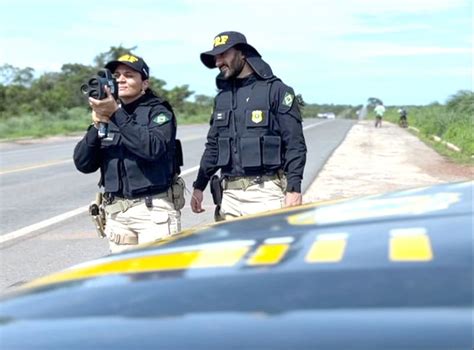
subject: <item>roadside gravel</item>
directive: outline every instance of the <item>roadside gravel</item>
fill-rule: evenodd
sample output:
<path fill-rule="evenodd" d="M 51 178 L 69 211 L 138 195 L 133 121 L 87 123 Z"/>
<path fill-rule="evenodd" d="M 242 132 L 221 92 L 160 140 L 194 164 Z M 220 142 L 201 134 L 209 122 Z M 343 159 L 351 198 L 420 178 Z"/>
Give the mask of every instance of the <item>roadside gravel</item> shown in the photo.
<path fill-rule="evenodd" d="M 345 139 L 335 151 L 318 175 L 303 197 L 304 203 L 333 199 L 356 197 L 448 182 L 453 182 L 474 179 L 474 167 L 456 164 L 440 155 L 408 131 L 388 122 L 384 122 L 382 128 L 375 128 L 372 121 L 359 121 L 349 132 Z"/>

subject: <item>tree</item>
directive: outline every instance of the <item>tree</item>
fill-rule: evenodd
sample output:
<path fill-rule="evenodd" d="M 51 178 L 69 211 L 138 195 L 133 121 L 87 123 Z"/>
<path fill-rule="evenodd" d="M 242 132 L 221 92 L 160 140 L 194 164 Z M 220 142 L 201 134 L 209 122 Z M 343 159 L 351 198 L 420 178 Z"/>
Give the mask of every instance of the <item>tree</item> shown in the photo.
<path fill-rule="evenodd" d="M 186 84 L 184 85 L 175 87 L 171 90 L 168 92 L 166 97 L 169 102 L 177 111 L 181 110 L 184 106 L 185 99 L 191 96 L 194 92 L 189 90 L 189 86 Z"/>
<path fill-rule="evenodd" d="M 446 105 L 448 109 L 458 112 L 465 113 L 472 115 L 474 115 L 474 92 L 467 90 L 460 90 L 449 98 Z"/>
<path fill-rule="evenodd" d="M 164 80 L 153 77 L 150 77 L 149 80 L 150 88 L 159 96 L 163 96 L 161 97 L 167 98 L 166 96 L 168 92 L 164 87 L 166 84 L 166 82 Z"/>
<path fill-rule="evenodd" d="M 383 101 L 381 99 L 374 97 L 370 97 L 369 99 L 368 97 L 367 103 L 368 105 L 373 107 L 379 104 L 383 104 Z"/>
<path fill-rule="evenodd" d="M 15 84 L 25 86 L 30 86 L 33 80 L 34 76 L 34 68 L 28 67 L 21 69 L 13 66 L 9 64 L 4 64 L 0 69 L 0 75 L 2 78 L 4 85 L 8 85 Z"/>
<path fill-rule="evenodd" d="M 61 69 L 61 74 L 59 78 L 57 83 L 59 88 L 68 91 L 69 95 L 66 101 L 66 107 L 87 106 L 87 103 L 85 97 L 80 90 L 81 85 L 85 84 L 92 76 L 97 74 L 98 69 L 94 67 L 89 66 L 80 64 L 64 64 Z"/>
<path fill-rule="evenodd" d="M 134 46 L 130 48 L 126 48 L 122 46 L 122 44 L 118 45 L 120 46 L 112 46 L 107 52 L 97 55 L 94 59 L 94 63 L 97 68 L 99 68 L 103 67 L 109 62 L 117 59 L 121 56 L 125 54 L 129 54 L 130 53 L 138 47 Z"/>
<path fill-rule="evenodd" d="M 208 107 L 212 107 L 213 105 L 213 97 L 208 96 L 200 94 L 196 95 L 195 94 L 194 100 L 195 98 L 195 103 L 200 106 Z"/>

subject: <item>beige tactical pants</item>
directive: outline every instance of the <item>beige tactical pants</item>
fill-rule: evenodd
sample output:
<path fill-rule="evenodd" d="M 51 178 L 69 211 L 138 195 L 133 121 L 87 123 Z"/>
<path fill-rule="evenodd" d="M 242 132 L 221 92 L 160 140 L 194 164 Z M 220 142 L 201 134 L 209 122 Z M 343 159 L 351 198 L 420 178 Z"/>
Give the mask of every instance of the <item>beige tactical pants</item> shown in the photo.
<path fill-rule="evenodd" d="M 177 233 L 181 230 L 181 212 L 175 209 L 173 202 L 168 198 L 159 197 L 161 198 L 153 197 L 151 209 L 147 207 L 144 199 L 136 202 L 129 208 L 122 212 L 107 214 L 107 218 L 105 232 L 109 240 L 109 245 L 111 253 L 116 253 L 127 250 L 141 244 L 157 241 Z"/>
<path fill-rule="evenodd" d="M 248 187 L 240 189 L 224 189 L 220 213 L 222 219 L 227 220 L 246 215 L 258 213 L 270 210 L 278 209 L 283 207 L 285 196 L 283 184 L 281 179 L 275 177 L 275 179 L 265 181 L 259 184 L 250 184 Z"/>

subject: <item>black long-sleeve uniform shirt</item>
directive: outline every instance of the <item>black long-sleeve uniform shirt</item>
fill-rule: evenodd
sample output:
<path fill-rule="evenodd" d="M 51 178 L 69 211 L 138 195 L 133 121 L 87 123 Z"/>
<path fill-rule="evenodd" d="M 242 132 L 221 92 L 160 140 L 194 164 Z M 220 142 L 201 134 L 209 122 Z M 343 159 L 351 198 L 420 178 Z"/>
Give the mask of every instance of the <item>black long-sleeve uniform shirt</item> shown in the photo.
<path fill-rule="evenodd" d="M 100 184 L 104 187 L 105 191 L 120 197 L 131 198 L 159 193 L 168 189 L 171 184 L 176 168 L 175 162 L 176 120 L 172 110 L 168 103 L 148 91 L 145 95 L 130 104 L 123 105 L 111 116 L 108 130 L 108 138 L 99 139 L 96 128 L 90 127 L 81 141 L 76 145 L 73 158 L 77 169 L 84 173 L 91 173 L 101 169 L 101 179 Z"/>
<path fill-rule="evenodd" d="M 271 84 L 269 96 L 270 108 L 275 120 L 275 128 L 271 132 L 281 137 L 281 166 L 287 178 L 287 192 L 301 192 L 301 186 L 306 158 L 306 146 L 302 129 L 302 121 L 299 109 L 292 89 L 279 80 L 275 80 Z M 194 184 L 194 188 L 204 190 L 208 183 L 211 176 L 221 169 L 221 174 L 225 176 L 241 176 L 264 175 L 260 172 L 245 170 L 241 167 L 242 159 L 238 155 L 232 158 L 227 166 L 218 166 L 219 148 L 218 142 L 219 130 L 213 117 L 211 121 L 204 153 L 201 159 L 200 167 L 197 178 Z M 233 112 L 237 121 L 239 114 L 245 113 L 242 109 L 248 101 L 248 93 L 260 78 L 256 73 L 246 78 L 220 82 L 223 91 L 232 91 Z M 233 145 L 239 143 L 235 139 Z M 242 123 L 243 117 L 239 117 Z"/>

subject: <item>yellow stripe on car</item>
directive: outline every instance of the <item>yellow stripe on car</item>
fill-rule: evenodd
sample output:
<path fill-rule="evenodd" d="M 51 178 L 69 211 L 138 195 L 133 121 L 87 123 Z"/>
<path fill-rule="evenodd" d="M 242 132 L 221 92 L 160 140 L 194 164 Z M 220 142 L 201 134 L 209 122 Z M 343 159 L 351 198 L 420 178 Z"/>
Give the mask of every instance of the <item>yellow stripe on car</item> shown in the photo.
<path fill-rule="evenodd" d="M 247 266 L 273 266 L 282 262 L 295 240 L 293 236 L 266 238 L 260 245 L 254 240 L 244 240 L 188 246 L 167 249 L 157 254 L 153 252 L 139 251 L 136 254 L 106 258 L 92 264 L 83 264 L 47 277 L 41 278 L 25 285 L 26 288 L 72 280 L 92 278 L 107 275 L 129 274 L 164 271 L 206 268 L 221 268 L 234 267 L 245 258 L 243 264 Z M 394 229 L 390 230 L 388 259 L 392 262 L 425 262 L 433 259 L 433 253 L 429 237 L 425 228 L 416 227 L 414 228 Z M 343 260 L 348 243 L 348 232 L 342 232 L 317 234 L 305 256 L 304 261 L 309 264 L 339 263 Z"/>
<path fill-rule="evenodd" d="M 270 238 L 265 240 L 257 249 L 253 254 L 247 261 L 246 264 L 250 266 L 271 265 L 277 264 L 282 260 L 289 248 L 291 243 L 295 240 L 293 237 L 287 236 L 289 237 Z"/>
<path fill-rule="evenodd" d="M 286 253 L 289 247 L 289 244 L 264 244 L 259 246 L 257 250 L 250 258 L 247 262 L 247 265 L 253 266 L 262 265 L 273 265 L 279 263 Z"/>
<path fill-rule="evenodd" d="M 64 271 L 35 281 L 24 286 L 30 287 L 50 283 L 55 283 L 63 281 L 82 279 L 114 274 L 128 274 L 158 271 L 175 270 L 196 268 L 231 267 L 238 263 L 249 250 L 249 246 L 220 246 L 211 247 L 200 250 L 168 253 L 150 256 L 144 256 L 110 262 Z"/>
<path fill-rule="evenodd" d="M 315 241 L 312 245 L 310 249 L 305 258 L 306 263 L 335 263 L 341 261 L 343 258 L 345 250 L 347 243 L 347 233 L 335 233 L 333 234 L 321 234 L 317 236 Z"/>
<path fill-rule="evenodd" d="M 425 228 L 409 228 L 405 229 L 392 229 L 390 232 L 389 257 L 391 261 L 429 261 L 433 259 L 433 254 L 430 241 Z"/>

